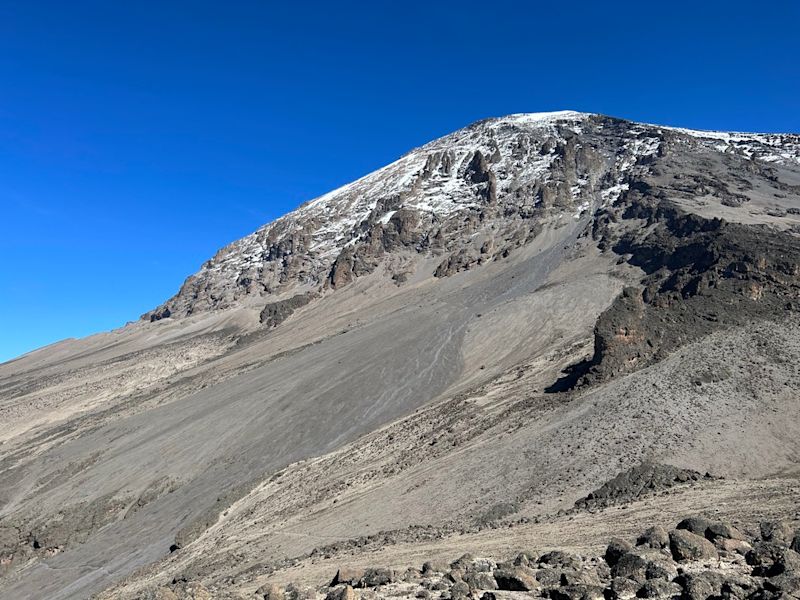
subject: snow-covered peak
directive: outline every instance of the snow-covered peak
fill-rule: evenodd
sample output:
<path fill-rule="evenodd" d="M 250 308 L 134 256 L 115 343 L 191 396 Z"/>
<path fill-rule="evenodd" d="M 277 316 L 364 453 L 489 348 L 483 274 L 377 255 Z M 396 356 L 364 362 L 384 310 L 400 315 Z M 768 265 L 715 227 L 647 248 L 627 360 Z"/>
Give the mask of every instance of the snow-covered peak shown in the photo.
<path fill-rule="evenodd" d="M 764 162 L 800 165 L 800 135 L 783 133 L 763 133 L 731 132 L 707 130 L 697 130 L 685 128 L 654 125 L 647 125 L 655 130 L 660 131 L 668 131 L 688 136 L 708 144 L 718 151 L 723 152 L 737 152 L 749 158 L 754 158 Z"/>
<path fill-rule="evenodd" d="M 528 125 L 539 125 L 562 121 L 579 121 L 591 117 L 593 113 L 587 113 L 569 110 L 563 110 L 559 111 L 526 113 L 516 113 L 497 118 L 497 122 L 510 122 Z"/>
<path fill-rule="evenodd" d="M 541 220 L 573 219 L 615 200 L 626 188 L 630 173 L 651 161 L 668 135 L 675 134 L 676 144 L 703 145 L 712 151 L 731 152 L 765 162 L 800 164 L 800 139 L 792 135 L 707 132 L 642 124 L 574 110 L 536 113 L 521 113 L 479 121 L 413 150 L 383 168 L 306 203 L 295 210 L 223 249 L 186 282 L 179 294 L 157 310 L 157 314 L 183 314 L 231 305 L 244 297 L 291 293 L 296 287 L 317 288 L 329 277 L 335 261 L 349 253 L 353 256 L 370 244 L 369 253 L 380 253 L 388 235 L 395 235 L 409 218 L 419 235 L 416 252 L 426 253 L 468 248 L 469 239 L 494 236 L 500 230 L 507 237 L 522 236 L 542 225 Z M 356 268 L 368 271 L 375 266 L 371 263 Z"/>

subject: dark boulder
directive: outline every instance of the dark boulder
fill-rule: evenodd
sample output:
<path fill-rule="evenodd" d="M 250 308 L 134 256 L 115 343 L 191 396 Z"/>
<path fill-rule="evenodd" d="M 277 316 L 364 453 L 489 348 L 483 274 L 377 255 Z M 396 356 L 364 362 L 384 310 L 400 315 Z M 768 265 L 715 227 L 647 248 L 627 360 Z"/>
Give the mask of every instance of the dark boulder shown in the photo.
<path fill-rule="evenodd" d="M 462 581 L 458 581 L 453 584 L 450 590 L 451 600 L 465 600 L 471 597 L 471 591 L 469 586 L 466 582 Z"/>
<path fill-rule="evenodd" d="M 675 581 L 683 590 L 682 597 L 687 600 L 706 600 L 711 597 L 720 595 L 724 581 L 724 577 L 720 574 L 712 571 L 705 571 L 697 573 L 685 573 L 678 576 Z"/>
<path fill-rule="evenodd" d="M 648 558 L 645 574 L 647 580 L 661 579 L 670 581 L 676 577 L 678 573 L 676 564 L 669 558 L 665 556 Z"/>
<path fill-rule="evenodd" d="M 636 545 L 656 549 L 663 549 L 669 547 L 669 534 L 664 528 L 658 525 L 656 525 L 649 528 L 637 538 Z"/>
<path fill-rule="evenodd" d="M 534 591 L 540 589 L 540 584 L 537 580 L 533 571 L 525 567 L 520 566 L 495 570 L 493 574 L 497 585 L 497 589 L 509 591 Z"/>
<path fill-rule="evenodd" d="M 542 587 L 548 588 L 560 586 L 561 577 L 563 570 L 555 568 L 545 568 L 537 571 L 535 577 Z"/>
<path fill-rule="evenodd" d="M 648 580 L 635 594 L 639 598 L 653 599 L 658 598 L 672 598 L 680 596 L 682 592 L 682 588 L 678 584 L 661 579 Z"/>
<path fill-rule="evenodd" d="M 374 587 L 395 582 L 395 576 L 394 571 L 390 568 L 370 568 L 366 570 L 357 587 Z"/>
<path fill-rule="evenodd" d="M 621 577 L 618 577 L 613 579 L 608 587 L 604 591 L 605 600 L 629 600 L 635 597 L 641 585 L 641 584 L 633 580 Z"/>
<path fill-rule="evenodd" d="M 632 545 L 626 541 L 618 538 L 612 538 L 607 546 L 604 557 L 609 566 L 613 567 L 623 555 L 629 552 L 633 549 Z"/>
<path fill-rule="evenodd" d="M 538 563 L 540 564 L 564 568 L 579 569 L 583 563 L 580 558 L 572 554 L 561 551 L 552 551 L 539 556 Z"/>
<path fill-rule="evenodd" d="M 764 581 L 764 588 L 778 594 L 782 594 L 796 598 L 800 598 L 800 572 L 785 572 L 781 574 L 770 578 Z"/>
<path fill-rule="evenodd" d="M 770 577 L 781 574 L 788 571 L 800 571 L 800 554 L 777 543 L 771 542 L 762 542 L 756 546 L 745 555 L 745 559 L 748 565 L 753 566 L 753 575 L 759 576 Z"/>
<path fill-rule="evenodd" d="M 342 585 L 332 588 L 327 594 L 324 600 L 355 600 L 356 597 L 353 588 L 349 585 Z"/>
<path fill-rule="evenodd" d="M 353 586 L 357 585 L 361 580 L 364 574 L 364 569 L 359 569 L 347 567 L 340 567 L 330 584 L 331 588 L 340 584 L 347 584 Z"/>
<path fill-rule="evenodd" d="M 669 533 L 670 541 L 670 550 L 675 561 L 714 559 L 718 558 L 718 553 L 713 544 L 706 539 L 685 529 L 676 529 Z"/>
<path fill-rule="evenodd" d="M 683 519 L 677 524 L 676 529 L 681 530 L 686 530 L 696 535 L 705 537 L 707 529 L 712 525 L 712 521 L 702 516 L 691 516 Z"/>
<path fill-rule="evenodd" d="M 422 575 L 427 576 L 431 575 L 435 573 L 446 573 L 449 569 L 449 565 L 442 561 L 426 561 L 422 566 Z"/>
<path fill-rule="evenodd" d="M 745 536 L 737 529 L 731 525 L 720 521 L 713 521 L 708 526 L 706 530 L 705 535 L 709 540 L 714 541 L 725 539 L 732 540 L 745 540 Z"/>
<path fill-rule="evenodd" d="M 602 587 L 589 585 L 569 585 L 547 590 L 547 596 L 552 600 L 603 600 L 604 596 L 604 591 Z"/>
<path fill-rule="evenodd" d="M 561 571 L 560 583 L 562 586 L 575 585 L 584 585 L 599 586 L 602 582 L 596 571 L 591 569 L 579 570 L 567 569 Z"/>
<path fill-rule="evenodd" d="M 616 564 L 611 569 L 612 577 L 621 577 L 631 579 L 643 584 L 646 580 L 647 560 L 637 554 L 629 552 L 620 557 Z"/>
<path fill-rule="evenodd" d="M 266 584 L 259 587 L 256 591 L 256 596 L 264 600 L 284 600 L 284 594 L 282 589 L 273 584 Z M 334 599 L 337 600 L 346 600 L 344 599 Z"/>
<path fill-rule="evenodd" d="M 494 590 L 498 589 L 498 585 L 492 573 L 483 571 L 473 571 L 465 574 L 463 580 L 469 586 L 470 590 Z"/>
<path fill-rule="evenodd" d="M 792 542 L 795 533 L 789 524 L 784 521 L 765 521 L 760 523 L 760 527 L 761 537 L 763 541 L 771 542 L 789 546 Z"/>

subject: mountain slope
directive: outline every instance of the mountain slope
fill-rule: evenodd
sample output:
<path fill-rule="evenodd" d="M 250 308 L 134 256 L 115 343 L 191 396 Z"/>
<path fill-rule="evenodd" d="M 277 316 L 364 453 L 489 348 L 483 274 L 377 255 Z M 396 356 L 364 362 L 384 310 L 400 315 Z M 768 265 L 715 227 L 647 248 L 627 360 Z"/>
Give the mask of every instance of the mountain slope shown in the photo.
<path fill-rule="evenodd" d="M 394 163 L 310 203 L 221 250 L 168 301 L 123 330 L 54 345 L 0 366 L 0 410 L 4 414 L 0 503 L 0 596 L 80 598 L 131 577 L 105 593 L 110 597 L 137 597 L 181 574 L 216 586 L 217 595 L 249 593 L 282 562 L 324 546 L 333 556 L 384 529 L 404 541 L 440 538 L 497 520 L 535 519 L 564 509 L 622 469 L 648 458 L 736 478 L 795 473 L 798 454 L 796 311 L 800 287 L 800 137 L 791 135 L 696 132 L 635 123 L 597 115 L 565 112 L 513 116 L 483 121 L 413 151 Z"/>

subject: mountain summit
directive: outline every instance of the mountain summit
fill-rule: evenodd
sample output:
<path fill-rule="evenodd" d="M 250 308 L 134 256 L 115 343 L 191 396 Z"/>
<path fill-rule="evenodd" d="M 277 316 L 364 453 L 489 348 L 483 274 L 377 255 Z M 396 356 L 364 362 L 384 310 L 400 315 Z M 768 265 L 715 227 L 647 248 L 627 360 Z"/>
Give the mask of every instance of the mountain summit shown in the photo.
<path fill-rule="evenodd" d="M 767 524 L 758 534 L 751 524 L 795 511 L 800 449 L 800 135 L 705 132 L 637 123 L 600 115 L 563 111 L 486 119 L 418 148 L 372 174 L 326 194 L 220 250 L 165 303 L 120 330 L 49 346 L 0 366 L 0 598 L 186 598 L 353 599 L 351 587 L 396 586 L 380 593 L 409 597 L 477 598 L 479 593 L 541 590 L 551 598 L 607 597 L 657 597 L 692 588 L 691 575 L 716 556 L 732 561 L 728 574 L 757 562 L 738 591 L 792 585 L 791 577 L 766 582 L 775 564 L 792 565 L 790 525 Z M 688 521 L 671 533 L 647 530 L 645 559 L 618 541 L 601 566 L 551 549 L 602 552 L 610 535 L 638 535 L 646 523 L 672 528 L 679 514 L 713 509 L 713 519 Z M 695 562 L 681 577 L 666 555 Z M 639 586 L 626 592 L 610 582 L 612 576 Z M 610 564 L 626 552 L 627 575 Z M 512 547 L 542 554 L 511 557 Z M 750 543 L 767 544 L 743 559 Z"/>
<path fill-rule="evenodd" d="M 221 250 L 185 283 L 178 294 L 144 318 L 179 317 L 270 296 L 343 285 L 354 278 L 372 272 L 390 256 L 396 259 L 387 269 L 400 281 L 414 271 L 414 257 L 441 257 L 437 273 L 450 273 L 493 260 L 528 241 L 547 224 L 579 218 L 611 204 L 657 157 L 673 148 L 688 152 L 710 151 L 768 165 L 797 165 L 800 158 L 799 136 L 764 134 L 728 134 L 659 127 L 573 111 L 513 115 L 480 121 L 412 151 L 388 166 L 318 198 Z M 734 193 L 719 191 L 718 201 L 735 202 Z"/>

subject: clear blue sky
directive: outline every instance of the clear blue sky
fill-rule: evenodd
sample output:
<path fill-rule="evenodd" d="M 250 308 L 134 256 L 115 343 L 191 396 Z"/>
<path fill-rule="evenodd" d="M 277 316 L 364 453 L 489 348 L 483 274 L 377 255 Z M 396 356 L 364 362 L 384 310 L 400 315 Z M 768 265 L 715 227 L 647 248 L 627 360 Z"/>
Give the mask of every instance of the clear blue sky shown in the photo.
<path fill-rule="evenodd" d="M 163 301 L 218 248 L 317 195 L 385 164 L 409 149 L 480 118 L 510 113 L 568 109 L 598 112 L 639 120 L 699 128 L 774 131 L 800 131 L 799 2 L 541 2 L 396 2 L 141 2 L 10 0 L 0 6 L 0 361 L 52 341 L 116 327 Z"/>

